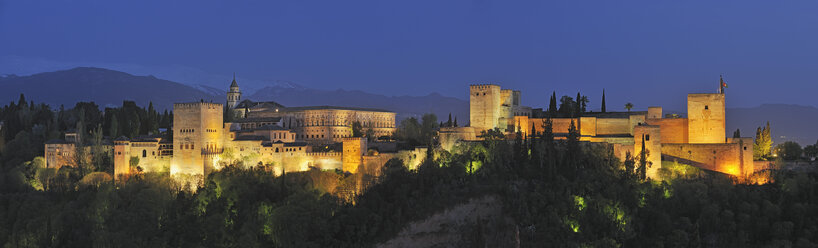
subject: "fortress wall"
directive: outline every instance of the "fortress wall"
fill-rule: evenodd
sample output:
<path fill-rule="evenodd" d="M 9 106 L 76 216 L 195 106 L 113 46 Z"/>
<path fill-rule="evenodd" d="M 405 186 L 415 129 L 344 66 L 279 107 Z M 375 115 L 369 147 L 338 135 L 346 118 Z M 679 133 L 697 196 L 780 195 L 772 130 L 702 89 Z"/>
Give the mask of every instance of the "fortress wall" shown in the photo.
<path fill-rule="evenodd" d="M 597 118 L 595 117 L 579 117 L 578 127 L 582 136 L 596 136 L 597 134 Z"/>
<path fill-rule="evenodd" d="M 646 123 L 650 125 L 655 125 L 660 126 L 661 130 L 661 136 L 662 142 L 667 143 L 688 143 L 688 120 L 685 118 L 674 118 L 672 119 L 664 118 L 662 119 L 647 119 Z"/>
<path fill-rule="evenodd" d="M 725 101 L 724 94 L 688 94 L 688 100 L 689 140 L 690 143 L 724 143 L 726 135 L 725 130 Z"/>
<path fill-rule="evenodd" d="M 633 147 L 634 148 L 633 144 L 614 143 L 612 144 L 613 148 L 614 154 L 619 160 L 624 162 L 626 159 L 626 154 L 630 153 L 632 157 L 634 153 Z"/>
<path fill-rule="evenodd" d="M 632 134 L 633 134 L 633 129 L 634 127 L 642 124 L 646 124 L 646 115 L 630 115 L 629 118 L 629 133 Z"/>
<path fill-rule="evenodd" d="M 564 134 L 568 133 L 570 126 L 571 121 L 574 121 L 575 128 L 578 124 L 577 121 L 579 120 L 572 118 L 552 118 L 552 127 L 553 133 L 558 134 Z M 541 120 L 545 121 L 545 118 Z"/>
<path fill-rule="evenodd" d="M 590 137 L 590 142 L 602 142 L 614 144 L 620 144 L 624 145 L 633 146 L 634 142 L 634 138 L 629 136 L 625 137 Z"/>
<path fill-rule="evenodd" d="M 630 120 L 623 118 L 597 118 L 596 123 L 596 133 L 599 135 L 629 134 L 631 134 L 632 125 L 630 127 Z"/>
<path fill-rule="evenodd" d="M 733 175 L 741 175 L 752 171 L 751 170 L 742 172 L 741 168 L 742 162 L 740 159 L 740 148 L 739 144 L 725 143 L 720 144 L 662 144 L 662 154 L 673 156 L 701 163 L 699 166 L 705 169 L 712 170 Z M 752 165 L 744 164 L 745 169 L 751 169 Z"/>
<path fill-rule="evenodd" d="M 480 134 L 475 133 L 474 129 L 470 127 L 444 127 L 440 129 L 438 137 L 442 148 L 449 151 L 460 141 L 475 141 L 480 139 L 476 136 Z"/>
<path fill-rule="evenodd" d="M 328 170 L 343 169 L 343 164 L 342 162 L 343 158 L 343 154 L 339 152 L 313 152 L 309 153 L 305 153 L 305 157 L 307 161 L 307 166 L 317 168 L 323 170 Z"/>
<path fill-rule="evenodd" d="M 751 137 L 742 137 L 740 138 L 728 138 L 728 143 L 739 144 L 740 150 L 739 159 L 744 162 L 741 165 L 741 170 L 747 175 L 756 171 L 755 164 L 753 159 L 754 139 Z"/>

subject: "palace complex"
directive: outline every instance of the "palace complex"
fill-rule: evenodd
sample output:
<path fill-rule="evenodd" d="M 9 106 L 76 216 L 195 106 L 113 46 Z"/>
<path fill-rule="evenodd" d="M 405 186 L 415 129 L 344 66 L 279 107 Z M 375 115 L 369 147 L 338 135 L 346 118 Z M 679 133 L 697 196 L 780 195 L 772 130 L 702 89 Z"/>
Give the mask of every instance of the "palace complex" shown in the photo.
<path fill-rule="evenodd" d="M 115 179 L 141 170 L 146 171 L 168 171 L 171 175 L 182 174 L 205 175 L 226 165 L 241 161 L 246 166 L 259 165 L 271 166 L 278 174 L 284 171 L 303 171 L 311 168 L 340 170 L 353 173 L 378 168 L 391 158 L 401 158 L 410 166 L 417 166 L 424 156 L 426 147 L 399 151 L 394 141 L 378 141 L 380 137 L 391 136 L 396 130 L 395 113 L 386 110 L 329 106 L 287 107 L 275 102 L 256 102 L 242 99 L 238 84 L 234 78 L 227 93 L 226 105 L 204 101 L 174 104 L 172 136 L 153 136 L 134 138 L 121 137 L 104 142 L 105 150 L 113 153 Z M 726 138 L 725 133 L 725 96 L 723 89 L 716 93 L 687 94 L 687 118 L 676 115 L 663 116 L 662 107 L 649 107 L 647 111 L 609 112 L 585 112 L 572 117 L 555 116 L 520 104 L 520 92 L 501 88 L 498 84 L 471 85 L 469 90 L 470 124 L 465 127 L 440 127 L 438 138 L 443 149 L 451 149 L 455 143 L 481 140 L 480 134 L 489 130 L 497 130 L 512 138 L 515 133 L 543 132 L 549 119 L 552 124 L 552 130 L 557 139 L 565 139 L 572 124 L 580 134 L 580 141 L 609 144 L 615 155 L 624 161 L 627 153 L 637 157 L 645 146 L 649 163 L 648 176 L 655 178 L 663 161 L 674 161 L 741 177 L 754 173 L 752 137 Z M 45 143 L 45 155 L 47 167 L 74 166 L 78 132 L 67 132 L 64 140 L 55 140 Z M 369 138 L 353 137 L 353 128 L 356 124 Z M 316 147 L 328 148 L 321 151 L 312 151 Z"/>
<path fill-rule="evenodd" d="M 205 102 L 175 103 L 173 109 L 172 139 L 160 136 L 129 139 L 124 136 L 105 143 L 106 151 L 113 151 L 115 177 L 133 173 L 135 167 L 145 171 L 169 171 L 171 175 L 180 174 L 205 175 L 229 163 L 240 161 L 247 165 L 268 164 L 278 173 L 285 171 L 304 171 L 310 168 L 327 169 L 336 169 L 354 173 L 361 168 L 376 168 L 392 158 L 399 157 L 411 165 L 417 165 L 425 153 L 425 148 L 398 151 L 393 142 L 379 142 L 377 137 L 391 136 L 395 130 L 395 113 L 384 110 L 328 106 L 286 107 L 274 102 L 257 102 L 242 100 L 238 85 L 234 78 L 227 95 L 227 106 L 217 103 Z M 75 165 L 77 133 L 68 131 L 65 139 L 46 142 L 46 166 L 56 168 Z M 369 138 L 353 137 L 354 124 L 359 124 L 362 132 L 369 134 Z M 312 151 L 315 146 L 336 147 L 341 151 Z M 224 117 L 225 107 L 235 120 L 225 122 Z"/>

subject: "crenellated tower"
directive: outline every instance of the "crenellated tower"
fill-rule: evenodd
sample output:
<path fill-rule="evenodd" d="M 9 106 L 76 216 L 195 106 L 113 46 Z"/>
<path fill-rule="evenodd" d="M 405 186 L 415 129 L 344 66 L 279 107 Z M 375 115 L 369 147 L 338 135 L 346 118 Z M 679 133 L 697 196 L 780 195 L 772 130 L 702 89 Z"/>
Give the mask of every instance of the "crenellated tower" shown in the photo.
<path fill-rule="evenodd" d="M 234 75 L 233 80 L 230 86 L 230 89 L 227 93 L 227 106 L 230 110 L 234 108 L 238 105 L 241 100 L 241 93 L 237 84 L 235 76 L 235 72 Z"/>

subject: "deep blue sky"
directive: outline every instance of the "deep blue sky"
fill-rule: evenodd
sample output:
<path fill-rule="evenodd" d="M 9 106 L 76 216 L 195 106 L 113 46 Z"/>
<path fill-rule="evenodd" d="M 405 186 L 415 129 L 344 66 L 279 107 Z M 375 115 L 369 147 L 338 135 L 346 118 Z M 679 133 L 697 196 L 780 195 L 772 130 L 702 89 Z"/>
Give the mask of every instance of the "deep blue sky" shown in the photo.
<path fill-rule="evenodd" d="M 818 104 L 818 14 L 818 1 L 764 1 L 748 0 L 726 1 L 485 1 L 417 1 L 149 1 L 0 1 L 0 56 L 16 56 L 66 62 L 77 61 L 155 66 L 181 65 L 220 75 L 238 72 L 242 77 L 265 80 L 292 80 L 313 88 L 336 89 L 355 89 L 390 95 L 423 95 L 434 92 L 466 99 L 467 84 L 481 82 L 499 82 L 505 87 L 523 90 L 524 104 L 539 107 L 546 106 L 551 91 L 574 96 L 578 90 L 592 97 L 590 106 L 598 108 L 602 87 L 607 89 L 610 110 L 630 100 L 640 109 L 653 105 L 662 105 L 669 109 L 684 110 L 685 92 L 715 92 L 719 74 L 724 73 L 729 83 L 728 107 L 747 107 L 767 103 Z"/>

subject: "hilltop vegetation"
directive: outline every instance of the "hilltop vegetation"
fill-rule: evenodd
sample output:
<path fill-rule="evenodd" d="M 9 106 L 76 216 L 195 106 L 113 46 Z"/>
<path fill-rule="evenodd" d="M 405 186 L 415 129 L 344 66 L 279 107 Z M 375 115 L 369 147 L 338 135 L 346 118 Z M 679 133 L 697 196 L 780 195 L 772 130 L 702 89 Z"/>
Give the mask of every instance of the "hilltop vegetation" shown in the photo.
<path fill-rule="evenodd" d="M 17 104 L 4 108 L 4 122 L 16 117 L 26 119 L 3 149 L 0 201 L 0 243 L 8 247 L 366 247 L 389 241 L 408 225 L 472 200 L 496 197 L 514 235 L 492 232 L 478 220 L 474 226 L 462 230 L 461 239 L 445 245 L 465 247 L 519 243 L 522 247 L 744 247 L 771 246 L 814 247 L 818 242 L 818 178 L 815 174 L 774 173 L 774 182 L 766 185 L 735 184 L 731 178 L 707 173 L 662 182 L 641 180 L 639 160 L 618 161 L 607 146 L 580 144 L 575 134 L 566 141 L 555 141 L 549 133 L 510 141 L 488 134 L 485 141 L 458 145 L 450 152 L 432 148 L 418 169 L 411 170 L 399 160 L 389 160 L 379 172 L 366 177 L 332 171 L 312 171 L 288 173 L 278 177 L 264 167 L 229 166 L 208 176 L 201 188 L 193 192 L 162 174 L 140 173 L 121 184 L 115 184 L 100 174 L 101 170 L 85 174 L 69 167 L 56 171 L 55 181 L 42 181 L 40 150 L 44 139 L 55 133 L 40 130 L 59 130 L 52 118 L 24 113 L 43 113 L 45 107 L 23 108 Z M 666 175 L 688 174 L 688 167 L 676 165 L 667 167 Z M 40 187 L 44 182 L 59 183 L 60 187 Z"/>

